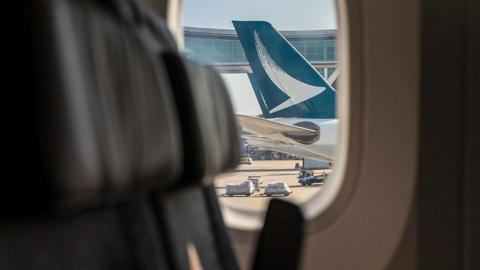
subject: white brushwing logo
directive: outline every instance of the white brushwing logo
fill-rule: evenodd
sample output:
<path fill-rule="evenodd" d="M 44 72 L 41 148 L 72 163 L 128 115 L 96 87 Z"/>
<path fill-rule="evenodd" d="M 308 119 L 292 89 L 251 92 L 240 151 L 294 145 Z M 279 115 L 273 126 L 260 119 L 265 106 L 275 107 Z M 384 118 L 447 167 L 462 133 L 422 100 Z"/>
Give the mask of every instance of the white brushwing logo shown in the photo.
<path fill-rule="evenodd" d="M 254 35 L 256 50 L 263 68 L 270 79 L 277 87 L 289 97 L 289 98 L 268 112 L 273 113 L 297 104 L 309 99 L 323 92 L 327 88 L 323 87 L 313 86 L 300 81 L 291 76 L 278 66 L 269 54 L 258 35 L 257 31 L 254 31 Z"/>

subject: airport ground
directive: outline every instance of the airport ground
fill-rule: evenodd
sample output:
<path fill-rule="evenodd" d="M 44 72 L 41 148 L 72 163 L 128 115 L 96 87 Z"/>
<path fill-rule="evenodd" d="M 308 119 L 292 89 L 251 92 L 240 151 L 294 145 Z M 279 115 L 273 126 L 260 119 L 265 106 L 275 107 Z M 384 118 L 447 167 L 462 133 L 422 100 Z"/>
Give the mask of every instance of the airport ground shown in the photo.
<path fill-rule="evenodd" d="M 298 170 L 295 169 L 295 164 L 301 162 L 300 160 L 263 160 L 261 161 L 254 161 L 252 165 L 241 164 L 236 170 L 232 172 L 220 175 L 216 177 L 215 182 L 217 194 L 222 204 L 237 207 L 242 207 L 258 210 L 266 209 L 268 201 L 272 198 L 263 195 L 265 185 L 270 182 L 275 181 L 285 181 L 292 191 L 291 195 L 284 197 L 297 203 L 301 203 L 313 196 L 322 188 L 322 185 L 302 186 L 297 182 Z M 257 176 L 262 176 L 264 182 L 261 185 L 261 190 L 249 197 L 243 196 L 235 196 L 231 197 L 225 196 L 225 186 L 229 183 L 239 183 L 254 175 Z M 320 174 L 324 172 L 328 174 L 331 170 L 315 170 L 315 174 Z"/>

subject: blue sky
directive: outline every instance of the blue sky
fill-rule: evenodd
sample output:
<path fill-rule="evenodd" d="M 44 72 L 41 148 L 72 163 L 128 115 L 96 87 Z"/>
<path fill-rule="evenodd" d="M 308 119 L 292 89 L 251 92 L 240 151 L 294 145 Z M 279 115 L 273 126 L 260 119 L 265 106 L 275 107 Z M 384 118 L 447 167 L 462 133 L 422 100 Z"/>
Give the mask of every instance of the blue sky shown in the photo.
<path fill-rule="evenodd" d="M 265 20 L 271 23 L 277 30 L 302 30 L 337 29 L 335 0 L 184 0 L 183 5 L 183 25 L 188 26 L 210 28 L 233 29 L 232 20 Z M 236 113 L 251 115 L 255 115 L 261 112 L 250 83 L 246 74 L 222 74 L 230 93 Z"/>

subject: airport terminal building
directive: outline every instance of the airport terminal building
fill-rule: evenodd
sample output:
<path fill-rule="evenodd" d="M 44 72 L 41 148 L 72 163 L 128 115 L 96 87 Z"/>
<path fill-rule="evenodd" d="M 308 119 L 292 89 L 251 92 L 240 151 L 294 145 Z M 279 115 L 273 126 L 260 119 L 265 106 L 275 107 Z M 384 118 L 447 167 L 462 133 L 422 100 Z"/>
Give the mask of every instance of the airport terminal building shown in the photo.
<path fill-rule="evenodd" d="M 184 43 L 185 47 L 184 52 L 186 56 L 204 64 L 208 64 L 213 66 L 223 73 L 241 73 L 252 72 L 240 42 L 234 30 L 188 27 L 184 27 Z M 285 38 L 327 79 L 337 68 L 336 30 L 309 30 L 307 31 L 280 31 Z"/>

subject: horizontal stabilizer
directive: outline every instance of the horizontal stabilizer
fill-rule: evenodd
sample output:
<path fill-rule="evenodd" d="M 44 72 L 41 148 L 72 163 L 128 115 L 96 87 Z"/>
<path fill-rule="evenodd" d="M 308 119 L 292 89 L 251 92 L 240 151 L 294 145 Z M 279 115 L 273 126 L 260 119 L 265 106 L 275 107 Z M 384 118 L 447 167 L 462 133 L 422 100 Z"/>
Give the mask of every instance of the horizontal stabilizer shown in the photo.
<path fill-rule="evenodd" d="M 315 130 L 297 126 L 278 122 L 261 118 L 251 116 L 241 115 L 236 115 L 238 121 L 241 126 L 247 130 L 252 132 L 260 136 L 272 138 L 272 139 L 280 135 L 280 141 L 285 135 L 290 136 L 314 136 L 319 134 L 319 132 Z M 274 135 L 274 137 L 271 136 Z"/>

